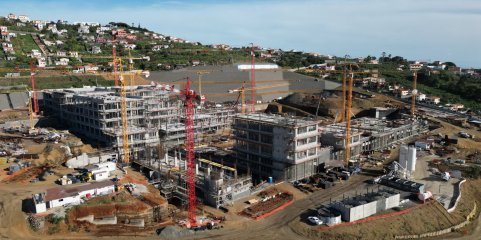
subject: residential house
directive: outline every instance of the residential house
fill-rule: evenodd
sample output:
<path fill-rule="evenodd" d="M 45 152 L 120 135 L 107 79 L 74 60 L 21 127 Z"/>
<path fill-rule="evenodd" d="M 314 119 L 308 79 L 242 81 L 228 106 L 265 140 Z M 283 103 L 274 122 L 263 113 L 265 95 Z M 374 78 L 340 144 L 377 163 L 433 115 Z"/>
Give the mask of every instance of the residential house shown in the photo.
<path fill-rule="evenodd" d="M 416 100 L 419 101 L 425 101 L 426 99 L 426 94 L 422 93 L 418 93 L 416 96 Z"/>
<path fill-rule="evenodd" d="M 76 52 L 70 51 L 69 54 L 69 56 L 74 58 L 78 58 L 79 56 L 78 52 Z"/>
<path fill-rule="evenodd" d="M 51 46 L 56 45 L 54 42 L 43 39 L 43 43 L 47 46 Z"/>
<path fill-rule="evenodd" d="M 81 185 L 74 184 L 76 185 L 65 186 L 47 189 L 46 192 L 39 193 L 33 195 L 32 199 L 34 209 L 36 213 L 46 212 L 48 209 L 62 206 L 71 205 L 78 205 L 82 203 L 84 198 L 88 199 L 96 196 L 100 196 L 110 194 L 115 192 L 115 183 L 110 180 L 104 180 L 106 181 L 94 182 L 89 184 Z"/>
<path fill-rule="evenodd" d="M 35 26 L 39 31 L 44 30 L 42 29 L 46 26 L 42 23 L 39 23 L 35 24 Z"/>
<path fill-rule="evenodd" d="M 7 19 L 12 20 L 16 20 L 17 18 L 17 16 L 15 14 L 11 13 L 7 15 Z"/>
<path fill-rule="evenodd" d="M 8 27 L 6 26 L 0 26 L 0 32 L 8 32 Z"/>
<path fill-rule="evenodd" d="M 127 40 L 131 42 L 133 42 L 137 41 L 137 36 L 133 34 L 128 34 L 126 37 Z"/>
<path fill-rule="evenodd" d="M 78 32 L 78 33 L 83 34 L 89 34 L 90 32 L 89 28 L 91 28 L 87 25 L 79 25 Z"/>
<path fill-rule="evenodd" d="M 461 67 L 451 66 L 449 68 L 448 66 L 448 71 L 456 74 L 461 74 L 462 70 L 462 69 Z"/>
<path fill-rule="evenodd" d="M 18 20 L 19 20 L 23 23 L 29 22 L 30 20 L 28 16 L 24 15 L 20 15 L 18 16 Z"/>
<path fill-rule="evenodd" d="M 446 106 L 447 106 L 449 110 L 454 111 L 458 111 L 464 108 L 464 105 L 462 104 L 446 104 Z"/>
<path fill-rule="evenodd" d="M 37 67 L 42 68 L 46 67 L 47 63 L 45 58 L 44 57 L 41 57 L 37 58 Z"/>
<path fill-rule="evenodd" d="M 165 49 L 169 48 L 169 45 L 155 45 L 154 47 L 153 45 L 152 51 L 160 51 L 161 49 Z"/>
<path fill-rule="evenodd" d="M 440 102 L 440 97 L 436 96 L 431 96 L 426 98 L 426 102 L 430 103 L 431 104 L 439 104 Z"/>
<path fill-rule="evenodd" d="M 6 60 L 9 61 L 15 61 L 16 60 L 16 56 L 6 56 Z"/>
<path fill-rule="evenodd" d="M 395 94 L 402 98 L 404 98 L 408 97 L 409 93 L 409 90 L 406 89 L 401 87 L 401 88 L 396 89 L 394 90 Z"/>
<path fill-rule="evenodd" d="M 68 66 L 69 63 L 69 59 L 67 58 L 61 58 L 57 61 L 55 61 L 55 65 L 58 66 Z"/>
<path fill-rule="evenodd" d="M 95 42 L 99 44 L 103 44 L 107 43 L 107 39 L 103 37 L 97 37 L 96 41 Z"/>
<path fill-rule="evenodd" d="M 55 42 L 56 45 L 63 45 L 64 44 L 63 41 L 57 40 Z"/>
<path fill-rule="evenodd" d="M 112 35 L 116 36 L 118 38 L 125 38 L 128 34 L 126 30 L 124 29 L 118 29 L 116 30 L 112 30 Z"/>
<path fill-rule="evenodd" d="M 27 25 L 25 23 L 21 22 L 17 22 L 16 25 L 18 27 L 24 27 Z"/>
<path fill-rule="evenodd" d="M 376 59 L 370 59 L 372 60 L 368 61 L 368 64 L 378 65 L 379 63 L 380 62 Z"/>
<path fill-rule="evenodd" d="M 36 49 L 32 49 L 30 56 L 33 58 L 37 58 L 41 57 L 41 53 L 40 51 Z"/>
<path fill-rule="evenodd" d="M 10 36 L 8 32 L 2 32 L 0 33 L 1 35 L 1 39 L 5 41 L 10 41 Z"/>
<path fill-rule="evenodd" d="M 98 46 L 92 46 L 91 53 L 96 54 L 100 54 L 102 52 L 100 47 Z"/>
<path fill-rule="evenodd" d="M 225 44 L 213 44 L 209 46 L 212 48 L 217 49 L 227 50 L 229 50 L 232 48 L 229 45 Z"/>
<path fill-rule="evenodd" d="M 136 45 L 134 44 L 126 44 L 123 46 L 127 49 L 134 50 L 136 47 Z"/>
<path fill-rule="evenodd" d="M 411 64 L 410 63 L 409 68 L 411 71 L 416 71 L 420 70 L 423 66 L 422 64 L 418 63 L 413 63 L 415 64 Z"/>
<path fill-rule="evenodd" d="M 67 55 L 68 54 L 64 51 L 57 51 L 56 55 L 58 56 L 56 57 L 66 57 Z"/>
<path fill-rule="evenodd" d="M 191 62 L 192 66 L 196 66 L 200 64 L 200 60 L 191 60 Z"/>

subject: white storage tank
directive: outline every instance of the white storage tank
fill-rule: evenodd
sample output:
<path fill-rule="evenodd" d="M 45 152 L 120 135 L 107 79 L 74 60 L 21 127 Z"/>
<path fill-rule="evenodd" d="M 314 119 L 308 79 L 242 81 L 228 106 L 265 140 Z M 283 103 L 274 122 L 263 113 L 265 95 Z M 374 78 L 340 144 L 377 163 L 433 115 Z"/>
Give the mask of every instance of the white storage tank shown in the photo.
<path fill-rule="evenodd" d="M 415 171 L 416 163 L 416 152 L 417 150 L 415 146 L 409 146 L 407 158 L 407 170 L 411 172 L 413 172 Z"/>
<path fill-rule="evenodd" d="M 401 145 L 400 148 L 399 163 L 402 167 L 407 169 L 407 158 L 408 152 L 409 150 L 408 145 Z"/>

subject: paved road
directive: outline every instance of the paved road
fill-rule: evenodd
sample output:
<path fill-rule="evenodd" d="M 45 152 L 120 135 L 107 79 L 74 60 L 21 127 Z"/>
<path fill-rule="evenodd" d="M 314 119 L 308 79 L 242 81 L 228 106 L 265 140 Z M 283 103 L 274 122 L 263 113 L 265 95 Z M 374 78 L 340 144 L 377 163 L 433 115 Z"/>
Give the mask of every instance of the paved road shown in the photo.
<path fill-rule="evenodd" d="M 365 184 L 364 181 L 372 177 L 360 175 L 352 177 L 350 181 L 339 184 L 332 188 L 325 190 L 316 191 L 305 198 L 295 201 L 294 203 L 283 210 L 269 217 L 262 220 L 256 221 L 248 219 L 236 226 L 229 226 L 221 230 L 215 231 L 209 231 L 204 234 L 195 236 L 195 239 L 261 239 L 265 240 L 274 239 L 306 239 L 306 237 L 297 233 L 292 229 L 292 225 L 296 226 L 310 228 L 303 224 L 297 224 L 300 219 L 300 214 L 301 214 L 311 209 L 318 207 L 324 202 L 328 202 L 330 198 L 334 198 L 342 196 L 342 193 L 355 189 Z"/>

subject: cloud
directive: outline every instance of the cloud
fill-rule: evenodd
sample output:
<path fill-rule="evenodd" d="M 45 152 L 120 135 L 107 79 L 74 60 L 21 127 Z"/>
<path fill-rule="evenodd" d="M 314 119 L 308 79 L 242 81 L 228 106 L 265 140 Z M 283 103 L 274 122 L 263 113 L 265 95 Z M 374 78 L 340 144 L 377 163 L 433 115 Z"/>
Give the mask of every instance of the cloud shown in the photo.
<path fill-rule="evenodd" d="M 28 14 L 34 18 L 59 19 L 107 22 L 118 21 L 140 24 L 161 33 L 170 34 L 191 40 L 206 43 L 225 43 L 239 46 L 253 42 L 261 46 L 312 51 L 327 54 L 343 55 L 347 53 L 352 56 L 379 55 L 382 51 L 414 59 L 449 60 L 465 66 L 481 66 L 481 48 L 478 43 L 481 38 L 481 31 L 477 31 L 481 18 L 481 2 L 473 0 L 445 1 L 441 0 L 315 0 L 219 1 L 142 1 L 142 4 L 132 1 L 84 1 L 80 2 L 49 0 L 45 2 L 29 1 L 0 3 L 0 8 Z"/>

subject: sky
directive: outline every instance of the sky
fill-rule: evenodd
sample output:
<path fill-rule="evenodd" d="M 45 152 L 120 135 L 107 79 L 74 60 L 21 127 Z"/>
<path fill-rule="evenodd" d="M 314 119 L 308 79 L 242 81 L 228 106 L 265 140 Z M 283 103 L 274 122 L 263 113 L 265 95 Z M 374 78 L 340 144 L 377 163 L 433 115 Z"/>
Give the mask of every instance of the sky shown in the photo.
<path fill-rule="evenodd" d="M 481 0 L 291 0 L 144 0 L 140 1 L 120 0 L 75 0 L 0 0 L 0 15 L 6 15 L 10 12 L 28 15 L 31 19 L 81 21 L 107 23 L 111 21 L 133 23 L 157 32 L 207 44 L 223 43 L 235 46 L 244 46 L 252 42 L 258 46 L 288 50 L 292 49 L 329 55 L 359 57 L 369 55 L 379 57 L 383 51 L 394 56 L 398 55 L 412 60 L 435 61 L 452 61 L 461 66 L 481 68 Z"/>

